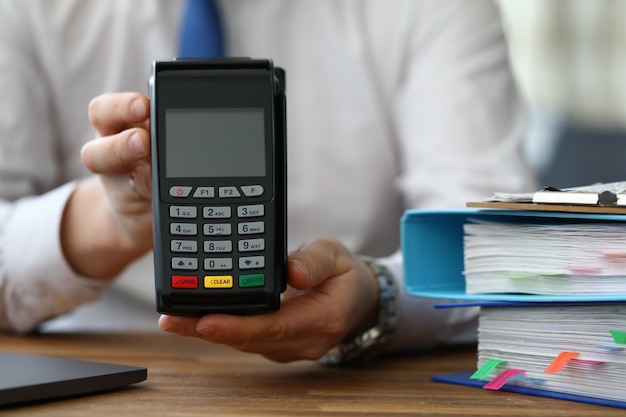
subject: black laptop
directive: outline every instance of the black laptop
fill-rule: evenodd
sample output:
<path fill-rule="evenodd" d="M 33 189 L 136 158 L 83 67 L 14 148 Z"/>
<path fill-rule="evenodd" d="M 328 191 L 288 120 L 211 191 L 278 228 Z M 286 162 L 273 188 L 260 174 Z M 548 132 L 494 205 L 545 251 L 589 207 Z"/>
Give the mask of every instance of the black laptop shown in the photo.
<path fill-rule="evenodd" d="M 0 407 L 35 401 L 47 400 L 64 397 L 89 394 L 123 387 L 143 381 L 147 378 L 147 369 L 141 367 L 54 357 L 0 352 Z"/>

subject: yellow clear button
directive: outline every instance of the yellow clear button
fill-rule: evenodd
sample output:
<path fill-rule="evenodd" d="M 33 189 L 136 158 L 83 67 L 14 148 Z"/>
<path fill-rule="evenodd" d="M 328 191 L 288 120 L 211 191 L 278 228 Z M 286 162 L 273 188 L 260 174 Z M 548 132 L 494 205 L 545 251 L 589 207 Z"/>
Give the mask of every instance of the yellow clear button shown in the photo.
<path fill-rule="evenodd" d="M 232 288 L 233 286 L 234 280 L 232 276 L 204 276 L 204 288 Z"/>

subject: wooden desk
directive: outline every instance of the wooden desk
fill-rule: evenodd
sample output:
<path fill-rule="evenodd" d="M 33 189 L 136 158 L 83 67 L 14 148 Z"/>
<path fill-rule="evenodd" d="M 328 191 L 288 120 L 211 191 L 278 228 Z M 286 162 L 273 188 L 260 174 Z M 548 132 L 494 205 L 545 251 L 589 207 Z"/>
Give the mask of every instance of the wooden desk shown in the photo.
<path fill-rule="evenodd" d="M 625 410 L 432 382 L 428 379 L 431 374 L 470 371 L 475 365 L 475 351 L 474 347 L 404 357 L 382 358 L 366 366 L 352 369 L 324 367 L 314 363 L 276 364 L 254 355 L 244 354 L 197 340 L 164 334 L 94 334 L 18 336 L 0 334 L 0 347 L 3 351 L 70 357 L 148 367 L 148 380 L 129 388 L 100 394 L 41 403 L 0 410 L 0 415 L 23 416 L 107 417 L 210 416 L 339 416 L 387 415 L 470 416 L 625 416 Z"/>

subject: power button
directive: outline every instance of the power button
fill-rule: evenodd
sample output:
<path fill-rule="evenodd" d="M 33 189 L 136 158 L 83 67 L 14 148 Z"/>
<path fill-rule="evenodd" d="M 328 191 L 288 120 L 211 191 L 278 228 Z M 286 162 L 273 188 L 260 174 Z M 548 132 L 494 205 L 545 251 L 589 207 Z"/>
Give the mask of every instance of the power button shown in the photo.
<path fill-rule="evenodd" d="M 180 198 L 187 197 L 191 193 L 192 187 L 186 186 L 172 186 L 169 190 L 169 194 L 171 197 L 175 197 Z"/>

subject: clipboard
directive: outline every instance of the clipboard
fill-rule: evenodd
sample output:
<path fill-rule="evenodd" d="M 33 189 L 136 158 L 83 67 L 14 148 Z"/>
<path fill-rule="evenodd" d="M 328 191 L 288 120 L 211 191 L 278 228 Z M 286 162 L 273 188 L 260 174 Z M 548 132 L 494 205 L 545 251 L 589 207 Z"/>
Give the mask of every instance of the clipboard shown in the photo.
<path fill-rule="evenodd" d="M 546 211 L 553 212 L 584 213 L 609 214 L 626 214 L 626 206 L 585 205 L 571 204 L 552 204 L 544 203 L 520 202 L 480 201 L 482 202 L 467 202 L 466 206 L 470 208 L 486 208 L 516 210 Z"/>
<path fill-rule="evenodd" d="M 490 200 L 466 203 L 466 207 L 485 208 L 493 208 L 517 210 L 548 211 L 579 213 L 626 214 L 626 180 L 617 182 L 599 183 L 583 186 L 566 188 L 544 187 L 534 192 L 526 193 L 517 193 L 495 192 Z"/>

